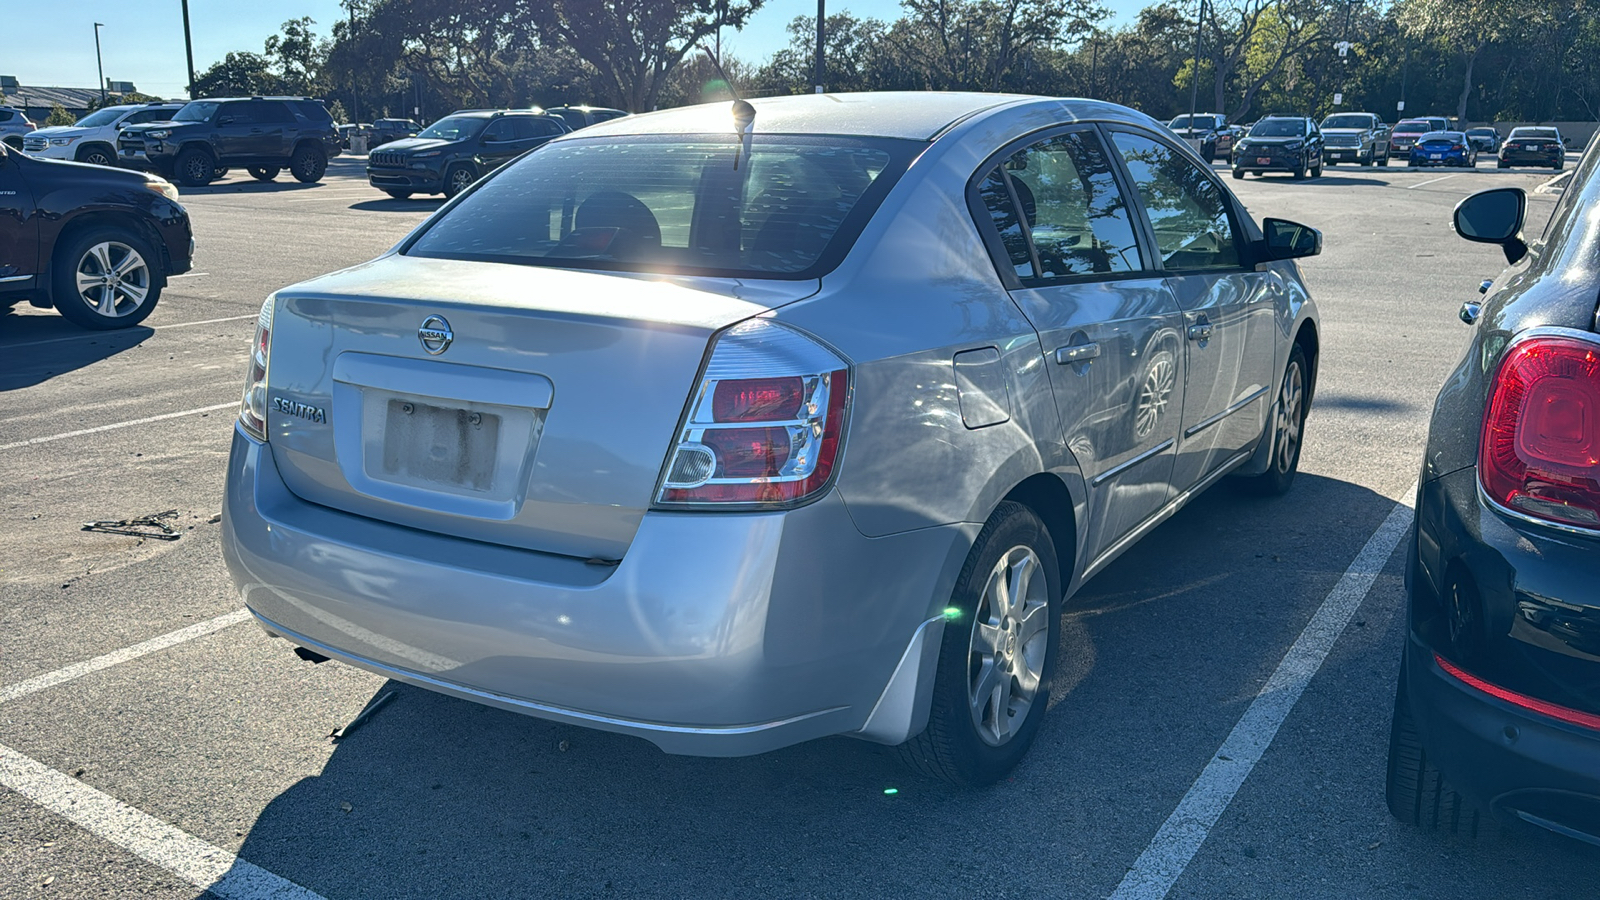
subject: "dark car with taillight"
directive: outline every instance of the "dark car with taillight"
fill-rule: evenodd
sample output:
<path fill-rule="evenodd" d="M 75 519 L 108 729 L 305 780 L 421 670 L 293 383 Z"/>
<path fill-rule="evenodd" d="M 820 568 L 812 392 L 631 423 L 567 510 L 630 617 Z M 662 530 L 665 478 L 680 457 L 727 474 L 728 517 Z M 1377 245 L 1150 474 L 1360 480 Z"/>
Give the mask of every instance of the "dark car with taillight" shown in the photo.
<path fill-rule="evenodd" d="M 1498 131 L 1492 127 L 1477 127 L 1466 129 L 1465 134 L 1475 148 L 1484 153 L 1497 153 L 1501 144 L 1501 138 Z"/>
<path fill-rule="evenodd" d="M 441 194 L 452 198 L 486 174 L 518 156 L 572 130 L 562 120 L 539 110 L 460 110 L 445 117 L 414 136 L 385 144 L 369 152 L 367 171 L 370 184 L 397 199 L 407 199 L 416 193 Z"/>
<path fill-rule="evenodd" d="M 1521 188 L 1499 188 L 1475 194 L 1456 206 L 1454 229 L 1466 239 L 1502 245 L 1510 266 L 1480 289 L 1487 295 L 1462 306 L 1461 319 L 1476 326 L 1472 341 L 1436 400 L 1416 498 L 1414 526 L 1407 548 L 1408 623 L 1392 729 L 1387 776 L 1388 807 L 1403 822 L 1472 834 L 1487 820 L 1535 826 L 1600 845 L 1600 411 L 1600 272 L 1594 264 L 1600 202 L 1599 154 L 1587 152 L 1542 236 L 1522 235 L 1526 198 Z"/>
<path fill-rule="evenodd" d="M 112 329 L 133 326 L 150 315 L 168 278 L 189 270 L 194 249 L 190 220 L 174 186 L 160 177 L 79 162 L 38 158 L 0 146 L 0 301 L 27 300 L 37 307 L 54 307 L 67 319 L 85 328 Z"/>
<path fill-rule="evenodd" d="M 1558 129 L 1551 127 L 1520 127 L 1512 130 L 1499 152 L 1498 168 L 1527 165 L 1553 168 L 1558 171 L 1564 167 L 1565 153 L 1565 141 Z"/>

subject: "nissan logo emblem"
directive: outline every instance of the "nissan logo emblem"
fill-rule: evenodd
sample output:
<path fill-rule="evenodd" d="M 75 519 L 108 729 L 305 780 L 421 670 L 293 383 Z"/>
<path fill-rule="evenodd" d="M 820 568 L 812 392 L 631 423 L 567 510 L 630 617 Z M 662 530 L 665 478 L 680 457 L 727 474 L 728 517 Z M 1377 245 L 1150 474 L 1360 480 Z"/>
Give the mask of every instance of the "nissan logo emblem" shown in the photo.
<path fill-rule="evenodd" d="M 418 337 L 425 351 L 431 355 L 440 355 L 451 345 L 454 336 L 449 324 L 443 317 L 435 315 L 425 319 L 418 331 Z"/>

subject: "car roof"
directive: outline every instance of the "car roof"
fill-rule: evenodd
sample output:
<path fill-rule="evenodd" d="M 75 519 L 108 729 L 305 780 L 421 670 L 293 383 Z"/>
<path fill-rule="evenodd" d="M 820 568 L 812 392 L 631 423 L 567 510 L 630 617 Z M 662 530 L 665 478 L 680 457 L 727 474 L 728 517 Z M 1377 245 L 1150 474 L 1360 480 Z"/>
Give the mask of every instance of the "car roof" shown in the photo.
<path fill-rule="evenodd" d="M 931 140 L 955 123 L 983 111 L 1018 102 L 1047 99 L 1028 95 L 968 92 L 866 92 L 753 98 L 749 102 L 756 108 L 755 131 L 762 133 L 787 134 L 818 134 Z M 580 132 L 585 138 L 609 135 L 731 133 L 734 124 L 726 101 L 627 116 L 592 125 Z M 1087 102 L 1066 100 L 1067 104 Z"/>
<path fill-rule="evenodd" d="M 452 112 L 449 116 L 459 116 L 483 118 L 512 115 L 520 115 L 540 117 L 546 115 L 545 110 L 519 109 L 465 109 Z"/>

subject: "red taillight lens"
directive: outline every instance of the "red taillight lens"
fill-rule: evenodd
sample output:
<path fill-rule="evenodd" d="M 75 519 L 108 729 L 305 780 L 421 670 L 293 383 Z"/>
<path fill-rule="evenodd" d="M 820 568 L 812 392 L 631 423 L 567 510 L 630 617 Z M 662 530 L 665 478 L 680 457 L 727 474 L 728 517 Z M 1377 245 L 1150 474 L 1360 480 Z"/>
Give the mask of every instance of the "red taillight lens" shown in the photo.
<path fill-rule="evenodd" d="M 238 419 L 247 433 L 260 440 L 267 440 L 265 417 L 267 413 L 266 385 L 270 351 L 270 338 L 273 316 L 273 298 L 268 298 L 261 309 L 253 339 Z"/>
<path fill-rule="evenodd" d="M 716 422 L 748 422 L 793 419 L 799 414 L 804 381 L 799 377 L 751 379 L 718 382 L 713 395 L 713 414 Z"/>
<path fill-rule="evenodd" d="M 1465 150 L 1464 145 L 1458 143 L 1456 144 L 1452 144 L 1450 148 L 1453 151 Z"/>
<path fill-rule="evenodd" d="M 1524 695 L 1488 682 L 1460 668 L 1436 653 L 1434 657 L 1435 663 L 1450 676 L 1479 691 L 1527 710 L 1568 723 L 1591 729 L 1600 729 L 1600 716 Z"/>
<path fill-rule="evenodd" d="M 844 359 L 806 335 L 767 320 L 752 320 L 720 334 L 668 462 L 656 502 L 663 507 L 704 507 L 708 505 L 792 505 L 817 495 L 829 484 L 839 455 L 848 405 L 850 378 Z"/>
<path fill-rule="evenodd" d="M 1517 512 L 1566 525 L 1600 529 L 1600 343 L 1578 337 L 1540 335 L 1515 344 L 1501 361 L 1486 412 L 1479 453 L 1479 478 L 1485 492 L 1494 502 Z"/>

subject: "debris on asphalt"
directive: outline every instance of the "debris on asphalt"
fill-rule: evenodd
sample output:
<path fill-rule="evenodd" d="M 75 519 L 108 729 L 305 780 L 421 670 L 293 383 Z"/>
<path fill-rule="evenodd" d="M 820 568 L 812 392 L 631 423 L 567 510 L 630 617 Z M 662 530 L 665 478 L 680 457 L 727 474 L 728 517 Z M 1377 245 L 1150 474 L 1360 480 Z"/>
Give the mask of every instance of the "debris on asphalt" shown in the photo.
<path fill-rule="evenodd" d="M 374 713 L 395 695 L 395 691 L 391 691 L 380 696 L 350 722 L 341 728 L 337 728 L 330 732 L 329 737 L 333 743 L 338 743 L 349 736 L 349 734 L 371 717 Z"/>
<path fill-rule="evenodd" d="M 1380 847 L 1382 842 L 1380 841 L 1374 841 L 1368 845 L 1367 850 L 1374 850 Z"/>
<path fill-rule="evenodd" d="M 563 738 L 558 744 L 557 748 L 560 752 L 564 752 L 568 751 L 569 747 L 569 741 Z"/>
<path fill-rule="evenodd" d="M 346 801 L 340 803 L 340 807 L 341 811 L 347 814 L 353 811 L 353 805 Z"/>
<path fill-rule="evenodd" d="M 116 534 L 169 541 L 178 540 L 182 533 L 176 528 L 168 524 L 165 520 L 177 518 L 179 512 L 175 509 L 162 512 L 120 520 L 106 520 L 84 523 L 81 530 L 101 533 Z"/>
<path fill-rule="evenodd" d="M 220 522 L 221 518 L 221 514 L 217 513 L 212 515 L 207 521 L 208 524 L 215 524 Z"/>

